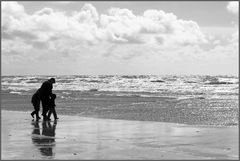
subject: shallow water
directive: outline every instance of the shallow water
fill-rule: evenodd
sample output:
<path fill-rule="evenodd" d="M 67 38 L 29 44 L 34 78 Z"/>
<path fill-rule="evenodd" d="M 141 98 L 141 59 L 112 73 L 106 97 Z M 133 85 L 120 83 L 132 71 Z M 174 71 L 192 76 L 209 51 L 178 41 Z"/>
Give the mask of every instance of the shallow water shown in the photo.
<path fill-rule="evenodd" d="M 56 98 L 56 109 L 57 113 L 63 114 L 84 116 L 101 118 L 105 118 L 129 120 L 152 121 L 181 123 L 199 125 L 228 126 L 234 126 L 238 125 L 238 100 L 234 99 L 210 99 L 194 98 L 180 99 L 169 97 L 140 97 L 135 95 L 127 96 L 114 96 L 99 92 L 95 94 L 76 92 L 74 97 L 65 98 Z M 30 103 L 31 95 L 22 95 L 5 92 L 6 93 L 2 93 L 2 99 L 1 108 L 6 110 L 29 111 L 29 118 L 30 116 L 30 111 L 34 110 Z M 59 91 L 54 91 L 58 95 Z"/>

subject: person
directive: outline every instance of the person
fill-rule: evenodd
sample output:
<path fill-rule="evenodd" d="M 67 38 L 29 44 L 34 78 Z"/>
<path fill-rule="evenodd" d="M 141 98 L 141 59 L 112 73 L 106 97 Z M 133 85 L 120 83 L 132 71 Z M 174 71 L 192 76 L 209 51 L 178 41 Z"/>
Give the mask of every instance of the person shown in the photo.
<path fill-rule="evenodd" d="M 55 78 L 50 78 L 50 79 L 44 82 L 41 86 L 39 90 L 40 94 L 40 99 L 42 103 L 42 109 L 43 107 L 42 114 L 43 118 L 45 121 L 48 120 L 47 115 L 48 110 L 49 112 L 49 107 L 50 97 L 52 93 L 53 83 L 55 83 Z"/>
<path fill-rule="evenodd" d="M 51 97 L 49 105 L 48 119 L 51 120 L 50 118 L 52 113 L 53 115 L 55 120 L 59 119 L 57 116 L 57 114 L 55 108 L 56 105 L 55 104 L 56 94 L 52 94 Z"/>
<path fill-rule="evenodd" d="M 41 118 L 40 116 L 39 118 L 40 103 L 40 94 L 38 89 L 33 95 L 31 99 L 31 102 L 34 108 L 34 110 L 31 114 L 31 115 L 33 118 L 34 120 L 34 115 L 36 115 L 36 120 L 42 119 Z"/>

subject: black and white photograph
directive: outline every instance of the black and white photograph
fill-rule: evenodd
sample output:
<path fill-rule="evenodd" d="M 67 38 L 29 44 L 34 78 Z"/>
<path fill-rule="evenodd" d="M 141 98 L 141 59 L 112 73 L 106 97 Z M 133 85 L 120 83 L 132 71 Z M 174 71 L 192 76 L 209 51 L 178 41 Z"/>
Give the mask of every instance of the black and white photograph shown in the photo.
<path fill-rule="evenodd" d="M 1 160 L 239 160 L 239 1 L 115 1 L 1 1 Z"/>

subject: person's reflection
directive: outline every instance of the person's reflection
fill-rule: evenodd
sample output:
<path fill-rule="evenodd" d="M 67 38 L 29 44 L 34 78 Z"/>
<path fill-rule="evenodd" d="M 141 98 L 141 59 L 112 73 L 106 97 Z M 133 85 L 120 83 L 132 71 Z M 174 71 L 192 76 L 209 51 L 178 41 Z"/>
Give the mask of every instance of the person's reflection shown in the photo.
<path fill-rule="evenodd" d="M 39 121 L 38 123 L 37 121 L 32 123 L 34 126 L 34 128 L 32 134 L 35 134 L 33 135 L 32 136 L 32 140 L 34 144 L 38 147 L 40 151 L 43 156 L 54 156 L 53 149 L 55 145 L 55 131 L 57 123 L 57 121 L 54 121 L 53 126 L 50 121 L 43 121 L 42 124 L 42 135 L 40 135 Z M 36 136 L 37 135 L 39 136 Z"/>
<path fill-rule="evenodd" d="M 32 132 L 33 136 L 32 134 L 32 139 L 33 143 L 36 143 L 34 144 L 39 145 L 41 141 L 40 142 L 40 137 L 37 135 L 40 135 L 40 131 L 39 122 L 37 121 L 32 121 L 32 124 L 34 127 Z"/>

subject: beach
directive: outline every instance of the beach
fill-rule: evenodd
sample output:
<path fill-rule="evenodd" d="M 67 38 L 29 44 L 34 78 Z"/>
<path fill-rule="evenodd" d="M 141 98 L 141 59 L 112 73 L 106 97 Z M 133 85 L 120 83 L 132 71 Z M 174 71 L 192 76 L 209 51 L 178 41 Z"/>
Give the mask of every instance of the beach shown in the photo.
<path fill-rule="evenodd" d="M 239 151 L 238 140 L 238 127 L 219 127 L 197 126 L 182 124 L 145 121 L 135 121 L 93 118 L 76 116 L 59 115 L 60 119 L 56 122 L 52 121 L 50 122 L 34 121 L 30 118 L 29 113 L 25 112 L 7 111 L 1 110 L 2 122 L 2 148 L 1 156 L 3 160 L 26 159 L 66 159 L 71 160 L 78 159 L 137 159 L 141 160 L 162 159 L 179 159 L 183 160 L 188 159 L 232 159 L 237 160 Z"/>
<path fill-rule="evenodd" d="M 213 1 L 209 2 L 175 1 L 88 1 L 1 1 L 2 17 L 1 87 L 1 160 L 8 160 L 239 160 L 239 60 L 239 1 Z"/>
<path fill-rule="evenodd" d="M 5 76 L 2 81 L 1 101 L 2 143 L 2 159 L 104 159 L 137 159 L 144 160 L 179 159 L 183 160 L 192 159 L 238 159 L 239 143 L 238 133 L 239 118 L 238 81 L 237 77 L 223 76 L 210 77 L 206 76 L 94 76 L 80 76 L 55 76 L 57 82 L 54 86 L 53 91 L 57 96 L 56 101 L 56 111 L 60 119 L 56 122 L 32 121 L 30 114 L 33 110 L 30 100 L 33 93 L 40 87 L 41 83 L 46 77 L 42 76 Z"/>

